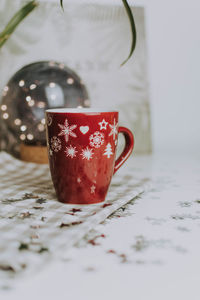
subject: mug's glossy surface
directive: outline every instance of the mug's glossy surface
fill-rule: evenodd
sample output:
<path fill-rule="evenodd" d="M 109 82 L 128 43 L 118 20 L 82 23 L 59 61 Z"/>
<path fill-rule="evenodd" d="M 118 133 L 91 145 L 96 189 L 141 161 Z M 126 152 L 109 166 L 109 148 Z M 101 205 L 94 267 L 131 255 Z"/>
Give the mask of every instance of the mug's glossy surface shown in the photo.
<path fill-rule="evenodd" d="M 106 112 L 87 110 L 68 109 L 46 110 L 47 140 L 50 169 L 52 178 L 58 199 L 60 202 L 75 204 L 87 204 L 96 203 L 104 201 L 113 175 L 126 160 L 130 155 L 133 149 L 134 142 L 132 133 L 126 128 L 122 127 L 118 127 L 118 112 Z M 118 132 L 124 133 L 125 139 L 125 147 L 123 152 L 115 163 L 116 150 L 118 138 Z"/>

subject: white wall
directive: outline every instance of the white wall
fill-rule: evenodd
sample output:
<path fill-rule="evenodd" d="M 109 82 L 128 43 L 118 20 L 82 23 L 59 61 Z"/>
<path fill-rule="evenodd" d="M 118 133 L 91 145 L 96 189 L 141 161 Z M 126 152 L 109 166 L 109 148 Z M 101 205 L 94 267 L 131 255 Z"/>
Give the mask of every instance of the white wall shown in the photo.
<path fill-rule="evenodd" d="M 135 5 L 144 5 L 146 9 L 146 22 L 149 58 L 149 76 L 151 96 L 152 128 L 154 147 L 155 152 L 160 151 L 175 152 L 196 152 L 200 153 L 200 56 L 200 0 L 138 0 L 136 1 L 128 0 Z M 121 0 L 93 0 L 94 2 L 105 3 L 111 2 L 116 3 Z M 89 2 L 86 0 L 73 0 L 73 2 L 84 1 Z M 64 0 L 65 5 L 70 0 Z M 48 0 L 51 1 L 59 1 L 57 0 Z"/>
<path fill-rule="evenodd" d="M 155 150 L 171 150 L 175 149 L 178 151 L 196 152 L 200 153 L 200 50 L 200 18 L 199 14 L 200 8 L 200 0 L 169 0 L 165 1 L 153 0 L 149 0 L 145 2 L 147 9 L 147 29 L 149 48 L 149 69 L 151 89 L 152 115 L 154 144 Z"/>

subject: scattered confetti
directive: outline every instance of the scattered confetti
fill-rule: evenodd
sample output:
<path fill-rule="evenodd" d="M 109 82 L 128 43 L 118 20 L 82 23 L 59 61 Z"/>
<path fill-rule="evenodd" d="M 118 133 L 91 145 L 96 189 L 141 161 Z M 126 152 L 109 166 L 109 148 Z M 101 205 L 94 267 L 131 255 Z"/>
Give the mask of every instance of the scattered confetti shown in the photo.
<path fill-rule="evenodd" d="M 8 272 L 6 271 L 11 272 L 15 272 L 15 270 L 12 266 L 8 265 L 4 265 L 0 264 L 0 271 L 4 271 Z"/>
<path fill-rule="evenodd" d="M 28 250 L 29 249 L 29 245 L 25 243 L 21 243 L 18 248 L 18 250 L 22 251 L 23 250 Z"/>
<path fill-rule="evenodd" d="M 60 223 L 62 224 L 58 227 L 62 228 L 65 227 L 69 227 L 81 224 L 84 222 L 80 221 L 76 221 L 78 222 L 64 223 Z"/>

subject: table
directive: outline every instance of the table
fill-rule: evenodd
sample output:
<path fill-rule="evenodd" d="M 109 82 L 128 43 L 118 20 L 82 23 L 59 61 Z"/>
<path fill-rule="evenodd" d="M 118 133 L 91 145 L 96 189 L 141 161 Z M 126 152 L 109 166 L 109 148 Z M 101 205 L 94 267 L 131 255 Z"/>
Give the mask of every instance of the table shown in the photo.
<path fill-rule="evenodd" d="M 102 299 L 150 299 L 199 299 L 199 279 L 200 261 L 199 257 L 200 249 L 199 237 L 200 221 L 200 168 L 198 156 L 180 156 L 153 155 L 132 157 L 129 166 L 124 166 L 123 172 L 127 172 L 128 168 L 132 166 L 132 176 L 139 178 L 148 178 L 151 183 L 146 191 L 142 193 L 127 204 L 119 208 L 103 222 L 98 224 L 73 246 L 46 265 L 43 269 L 29 277 L 18 282 L 17 287 L 9 291 L 0 291 L 4 299 L 27 299 L 66 299 L 70 298 L 79 300 Z"/>

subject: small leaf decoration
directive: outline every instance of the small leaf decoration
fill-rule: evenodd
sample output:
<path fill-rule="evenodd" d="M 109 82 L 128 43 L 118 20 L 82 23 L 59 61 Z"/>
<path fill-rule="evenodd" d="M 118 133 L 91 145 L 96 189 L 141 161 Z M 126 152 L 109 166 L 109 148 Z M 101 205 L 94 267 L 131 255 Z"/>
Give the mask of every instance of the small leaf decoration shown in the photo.
<path fill-rule="evenodd" d="M 26 243 L 20 243 L 19 247 L 18 248 L 19 251 L 28 250 L 29 249 L 29 245 Z"/>
<path fill-rule="evenodd" d="M 15 271 L 15 269 L 10 265 L 5 264 L 4 266 L 4 264 L 0 264 L 0 270 L 3 271 L 9 271 L 14 273 Z"/>
<path fill-rule="evenodd" d="M 133 15 L 130 7 L 127 1 L 128 0 L 122 0 L 123 3 L 127 13 L 129 20 L 131 28 L 132 38 L 132 42 L 130 51 L 129 55 L 125 61 L 121 64 L 121 66 L 123 65 L 129 60 L 133 53 L 135 49 L 136 45 L 137 36 L 135 23 Z"/>
<path fill-rule="evenodd" d="M 4 29 L 0 34 L 0 48 L 1 48 L 11 35 L 14 31 L 16 28 L 21 22 L 34 8 L 38 6 L 38 3 L 34 0 L 29 2 L 18 11 L 11 19 Z"/>
<path fill-rule="evenodd" d="M 50 250 L 46 247 L 41 247 L 38 252 L 39 253 L 48 252 Z"/>
<path fill-rule="evenodd" d="M 60 0 L 60 4 L 64 12 L 63 0 Z"/>

